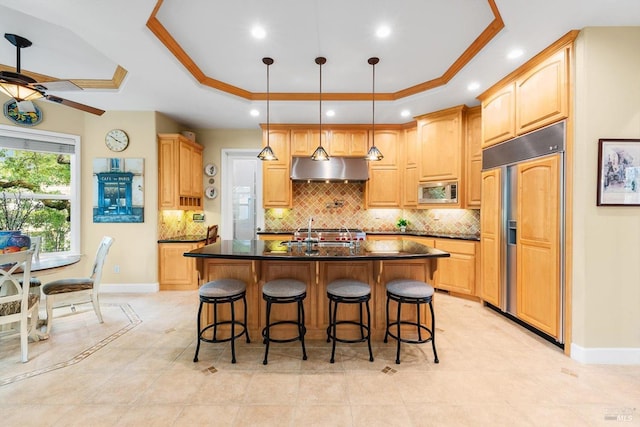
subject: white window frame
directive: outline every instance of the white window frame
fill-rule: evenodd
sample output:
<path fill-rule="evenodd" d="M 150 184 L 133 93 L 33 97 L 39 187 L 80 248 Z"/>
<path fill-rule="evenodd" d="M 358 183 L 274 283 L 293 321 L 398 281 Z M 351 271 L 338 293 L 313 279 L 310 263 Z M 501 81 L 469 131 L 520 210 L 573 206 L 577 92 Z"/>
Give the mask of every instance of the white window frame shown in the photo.
<path fill-rule="evenodd" d="M 30 141 L 41 143 L 53 143 L 73 146 L 73 153 L 71 156 L 70 172 L 71 180 L 70 199 L 71 203 L 70 246 L 70 251 L 59 253 L 64 254 L 80 254 L 81 208 L 81 181 L 80 177 L 81 163 L 81 150 L 80 137 L 76 135 L 30 129 L 26 129 L 3 125 L 0 124 L 0 147 L 5 147 L 2 142 L 2 137 L 13 139 L 15 141 L 26 144 Z"/>

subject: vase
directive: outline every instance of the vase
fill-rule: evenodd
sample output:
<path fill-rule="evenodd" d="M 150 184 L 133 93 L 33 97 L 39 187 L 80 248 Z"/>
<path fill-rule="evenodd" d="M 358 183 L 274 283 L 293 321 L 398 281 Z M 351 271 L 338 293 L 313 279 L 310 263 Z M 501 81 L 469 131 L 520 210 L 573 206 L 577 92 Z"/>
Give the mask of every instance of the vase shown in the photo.
<path fill-rule="evenodd" d="M 406 226 L 401 226 L 400 229 L 401 232 L 406 232 Z"/>
<path fill-rule="evenodd" d="M 28 250 L 31 244 L 31 240 L 29 236 L 22 234 L 22 232 L 18 230 L 9 230 L 7 231 L 0 231 L 0 253 L 8 253 Z"/>

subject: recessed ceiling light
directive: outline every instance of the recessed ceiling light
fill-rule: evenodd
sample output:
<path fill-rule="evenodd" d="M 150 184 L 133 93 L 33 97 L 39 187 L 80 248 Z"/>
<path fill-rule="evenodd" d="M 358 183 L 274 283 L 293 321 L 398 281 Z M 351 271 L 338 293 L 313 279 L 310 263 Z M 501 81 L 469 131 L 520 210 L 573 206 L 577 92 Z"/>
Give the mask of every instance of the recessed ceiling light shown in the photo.
<path fill-rule="evenodd" d="M 381 38 L 385 38 L 389 36 L 391 32 L 391 30 L 388 26 L 384 25 L 381 25 L 376 31 L 376 33 L 377 37 Z"/>
<path fill-rule="evenodd" d="M 252 109 L 250 112 L 250 114 L 251 116 L 256 117 L 260 115 L 260 112 L 257 110 L 256 109 Z"/>
<path fill-rule="evenodd" d="M 514 59 L 518 58 L 524 54 L 522 53 L 524 53 L 522 49 L 514 49 L 507 54 L 507 58 L 512 59 Z"/>
<path fill-rule="evenodd" d="M 477 82 L 472 82 L 468 84 L 467 89 L 470 91 L 475 91 L 480 88 L 480 84 Z"/>
<path fill-rule="evenodd" d="M 259 26 L 256 26 L 252 28 L 251 33 L 254 38 L 258 39 L 262 39 L 266 37 L 266 33 L 265 29 Z"/>
<path fill-rule="evenodd" d="M 335 116 L 335 111 L 333 110 L 329 110 L 326 112 L 326 116 L 331 117 Z"/>
<path fill-rule="evenodd" d="M 409 117 L 411 113 L 410 110 L 402 110 L 400 114 L 401 114 L 402 117 Z"/>

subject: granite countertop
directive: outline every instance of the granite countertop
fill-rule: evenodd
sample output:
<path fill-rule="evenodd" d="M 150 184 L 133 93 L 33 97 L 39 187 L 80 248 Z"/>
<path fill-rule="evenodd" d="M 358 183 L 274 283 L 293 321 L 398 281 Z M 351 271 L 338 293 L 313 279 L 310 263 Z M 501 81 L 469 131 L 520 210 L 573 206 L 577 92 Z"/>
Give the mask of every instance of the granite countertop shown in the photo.
<path fill-rule="evenodd" d="M 308 251 L 305 244 L 295 245 L 287 248 L 278 241 L 244 240 L 219 240 L 215 243 L 184 253 L 185 257 L 235 259 L 266 260 L 318 261 L 327 260 L 333 261 L 373 260 L 413 259 L 450 257 L 449 253 L 444 251 L 419 244 L 411 241 L 398 239 L 385 241 L 381 240 L 363 241 L 355 248 L 343 247 L 322 247 L 314 244 L 312 251 Z"/>
<path fill-rule="evenodd" d="M 365 229 L 363 231 L 368 235 L 393 235 L 400 236 L 404 235 L 420 237 L 446 238 L 451 239 L 455 239 L 475 241 L 479 241 L 480 239 L 479 235 L 471 234 L 467 234 L 445 233 L 429 231 L 422 231 L 412 230 L 404 232 L 396 231 L 369 231 Z M 264 230 L 262 231 L 258 231 L 257 234 L 269 234 L 276 235 L 280 234 L 285 235 L 292 235 L 296 230 Z"/>
<path fill-rule="evenodd" d="M 195 243 L 202 242 L 206 240 L 206 235 L 180 235 L 182 236 L 177 236 L 161 239 L 158 240 L 158 243 Z"/>

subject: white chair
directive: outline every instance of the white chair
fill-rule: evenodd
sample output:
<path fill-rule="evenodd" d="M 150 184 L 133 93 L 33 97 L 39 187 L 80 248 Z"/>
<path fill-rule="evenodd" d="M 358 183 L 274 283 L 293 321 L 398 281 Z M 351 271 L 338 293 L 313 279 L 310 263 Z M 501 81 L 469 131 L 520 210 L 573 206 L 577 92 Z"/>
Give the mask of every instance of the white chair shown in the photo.
<path fill-rule="evenodd" d="M 33 261 L 39 261 L 40 257 L 40 253 L 42 240 L 42 237 L 38 236 L 33 236 L 35 237 L 31 237 L 31 242 L 30 249 L 33 253 Z M 39 295 L 40 293 L 41 282 L 39 278 L 31 276 L 30 281 L 30 292 L 35 293 Z"/>
<path fill-rule="evenodd" d="M 10 325 L 19 329 L 2 330 L 2 335 L 19 333 L 21 342 L 21 362 L 28 362 L 28 336 L 36 331 L 38 318 L 39 300 L 39 294 L 29 293 L 29 288 L 33 251 L 24 251 L 4 254 L 0 254 L 0 285 L 1 289 L 0 296 L 0 325 Z"/>
<path fill-rule="evenodd" d="M 100 323 L 104 323 L 99 304 L 99 290 L 104 262 L 108 252 L 114 240 L 106 235 L 102 240 L 97 251 L 91 274 L 89 277 L 72 278 L 61 279 L 47 283 L 42 287 L 42 291 L 46 298 L 47 324 L 46 334 L 49 334 L 52 326 L 53 308 L 91 302 Z"/>

